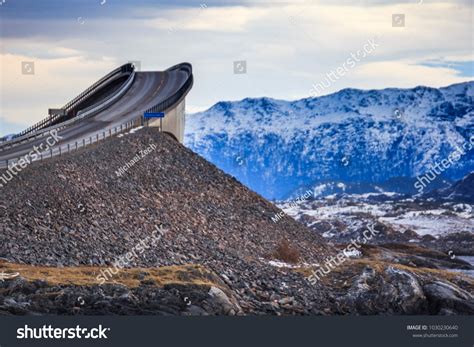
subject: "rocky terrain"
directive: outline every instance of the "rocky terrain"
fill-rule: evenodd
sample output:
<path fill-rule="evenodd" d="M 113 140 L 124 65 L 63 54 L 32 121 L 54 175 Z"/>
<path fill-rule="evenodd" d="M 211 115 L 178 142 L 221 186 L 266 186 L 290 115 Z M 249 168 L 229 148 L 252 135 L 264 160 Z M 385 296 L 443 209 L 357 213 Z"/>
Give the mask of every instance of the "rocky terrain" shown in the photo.
<path fill-rule="evenodd" d="M 334 292 L 340 310 L 346 313 L 357 314 L 373 314 L 377 312 L 387 314 L 418 314 L 441 315 L 472 314 L 474 311 L 473 280 L 442 269 L 446 266 L 452 267 L 456 265 L 447 258 L 443 253 L 431 251 L 421 248 L 396 244 L 389 244 L 384 246 L 363 246 L 360 259 L 354 259 L 344 264 L 329 276 L 322 279 L 323 283 Z M 463 265 L 468 268 L 468 264 Z"/>
<path fill-rule="evenodd" d="M 306 225 L 332 243 L 347 243 L 361 234 L 369 225 L 380 231 L 377 237 L 368 242 L 377 245 L 391 243 L 414 244 L 443 252 L 447 256 L 474 256 L 474 206 L 466 203 L 444 199 L 434 199 L 431 194 L 424 198 L 413 198 L 395 194 L 360 194 L 358 195 L 336 195 L 312 198 L 306 200 L 297 205 L 292 205 L 290 201 L 277 204 L 289 215 Z"/>
<path fill-rule="evenodd" d="M 83 314 L 104 315 L 109 314 L 132 315 L 140 314 L 159 315 L 234 315 L 243 312 L 233 297 L 228 287 L 219 277 L 200 266 L 174 266 L 168 267 L 123 269 L 115 283 L 99 286 L 92 275 L 98 272 L 98 267 L 70 267 L 66 268 L 40 267 L 13 264 L 2 262 L 0 265 L 11 274 L 21 273 L 21 277 L 11 279 L 0 284 L 2 299 L 0 314 L 20 315 L 40 312 L 50 314 Z"/>
<path fill-rule="evenodd" d="M 318 302 L 328 301 L 322 289 L 309 285 L 300 273 L 284 273 L 269 264 L 280 243 L 286 239 L 298 253 L 301 262 L 311 264 L 319 261 L 332 250 L 321 238 L 290 218 L 284 218 L 277 225 L 270 219 L 280 210 L 169 137 L 151 129 L 143 129 L 135 133 L 115 138 L 66 157 L 58 158 L 30 166 L 2 189 L 2 201 L 0 205 L 0 257 L 10 262 L 59 267 L 89 265 L 107 268 L 150 236 L 157 226 L 167 231 L 155 245 L 132 259 L 127 267 L 154 267 L 189 264 L 201 264 L 221 277 L 233 288 L 233 292 L 245 313 L 273 313 L 277 309 L 269 303 L 271 295 L 277 293 L 280 298 L 292 297 L 298 304 L 277 308 L 283 312 L 318 313 Z M 151 144 L 157 147 L 124 174 L 118 178 L 115 172 Z M 104 286 L 117 279 L 113 277 Z M 91 276 L 96 278 L 98 271 Z"/>
<path fill-rule="evenodd" d="M 468 276 L 448 269 L 470 268 L 469 264 L 440 252 L 420 247 L 412 249 L 395 245 L 365 245 L 363 250 L 319 282 L 311 284 L 305 279 L 311 271 L 340 251 L 341 243 L 327 242 L 326 237 L 285 215 L 275 223 L 272 218 L 282 211 L 202 158 L 155 129 L 143 129 L 106 141 L 73 154 L 34 164 L 24 170 L 1 190 L 0 218 L 0 314 L 77 314 L 262 315 L 383 314 L 472 314 L 474 280 Z M 115 172 L 152 145 L 153 149 L 119 177 Z M 163 231 L 158 238 L 151 239 L 157 229 Z M 119 259 L 123 268 L 117 269 Z"/>

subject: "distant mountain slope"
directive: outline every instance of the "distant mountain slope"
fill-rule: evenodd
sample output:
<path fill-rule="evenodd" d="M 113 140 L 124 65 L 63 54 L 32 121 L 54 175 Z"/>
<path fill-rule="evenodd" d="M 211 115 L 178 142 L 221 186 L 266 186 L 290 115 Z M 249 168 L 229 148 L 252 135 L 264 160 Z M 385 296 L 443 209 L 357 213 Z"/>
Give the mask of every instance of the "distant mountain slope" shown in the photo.
<path fill-rule="evenodd" d="M 439 198 L 447 200 L 465 202 L 469 203 L 474 204 L 474 172 L 471 173 L 447 188 L 439 189 L 434 191 L 427 194 L 428 197 Z"/>
<path fill-rule="evenodd" d="M 292 193 L 289 199 L 295 199 L 304 194 L 306 191 L 311 190 L 314 197 L 322 197 L 337 194 L 344 194 L 348 195 L 355 194 L 378 193 L 386 193 L 391 196 L 394 193 L 404 195 L 413 195 L 418 193 L 418 190 L 414 186 L 417 181 L 417 178 L 401 177 L 394 177 L 381 182 L 372 183 L 362 182 L 353 182 L 329 181 L 320 181 L 315 184 L 312 184 L 298 188 Z M 442 178 L 437 178 L 429 183 L 429 188 L 434 190 L 449 187 L 452 182 Z"/>
<path fill-rule="evenodd" d="M 446 158 L 474 134 L 474 81 L 438 89 L 425 87 L 409 89 L 390 89 L 365 91 L 353 89 L 345 89 L 334 94 L 317 98 L 308 98 L 291 102 L 267 98 L 249 99 L 233 102 L 220 102 L 206 111 L 188 116 L 186 127 L 186 145 L 267 198 L 276 199 L 285 199 L 301 187 L 315 186 L 324 181 L 380 183 L 396 177 L 414 177 L 425 173 L 433 164 Z M 458 162 L 443 173 L 445 179 L 453 181 L 459 179 L 474 169 L 474 151 L 469 151 Z"/>

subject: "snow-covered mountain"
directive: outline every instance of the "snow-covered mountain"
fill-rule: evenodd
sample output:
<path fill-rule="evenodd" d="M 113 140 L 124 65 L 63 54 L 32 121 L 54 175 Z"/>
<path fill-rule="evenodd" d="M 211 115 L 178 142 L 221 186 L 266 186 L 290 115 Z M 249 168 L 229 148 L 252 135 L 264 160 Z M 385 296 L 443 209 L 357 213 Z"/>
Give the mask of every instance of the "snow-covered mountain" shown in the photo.
<path fill-rule="evenodd" d="M 414 177 L 425 174 L 436 163 L 448 158 L 451 153 L 469 143 L 469 138 L 474 135 L 474 81 L 439 88 L 418 87 L 411 89 L 390 89 L 365 91 L 353 89 L 345 89 L 327 96 L 290 101 L 260 98 L 218 103 L 206 111 L 187 116 L 185 142 L 187 146 L 262 195 L 271 199 L 285 199 L 304 189 L 317 187 L 328 181 L 346 184 L 366 184 L 371 187 L 388 182 L 406 182 L 407 187 L 412 187 Z M 474 170 L 474 150 L 467 151 L 441 175 L 443 180 L 452 181 L 459 179 Z M 434 184 L 426 190 L 440 187 Z"/>

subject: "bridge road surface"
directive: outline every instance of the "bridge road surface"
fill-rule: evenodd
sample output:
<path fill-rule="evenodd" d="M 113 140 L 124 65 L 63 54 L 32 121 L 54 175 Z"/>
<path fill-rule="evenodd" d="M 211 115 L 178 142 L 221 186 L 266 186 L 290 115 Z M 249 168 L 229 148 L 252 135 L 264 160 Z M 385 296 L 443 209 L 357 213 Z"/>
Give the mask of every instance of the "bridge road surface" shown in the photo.
<path fill-rule="evenodd" d="M 149 108 L 173 95 L 185 82 L 187 78 L 187 74 L 179 69 L 174 71 L 154 72 L 137 72 L 134 80 L 132 84 L 125 94 L 116 102 L 96 115 L 73 124 L 58 132 L 58 136 L 62 137 L 59 144 L 62 146 L 87 138 L 96 134 L 101 131 L 104 131 L 132 120 Z M 2 151 L 0 151 L 0 161 L 15 159 L 23 156 L 31 152 L 35 145 L 39 147 L 42 142 L 45 149 L 47 135 Z"/>

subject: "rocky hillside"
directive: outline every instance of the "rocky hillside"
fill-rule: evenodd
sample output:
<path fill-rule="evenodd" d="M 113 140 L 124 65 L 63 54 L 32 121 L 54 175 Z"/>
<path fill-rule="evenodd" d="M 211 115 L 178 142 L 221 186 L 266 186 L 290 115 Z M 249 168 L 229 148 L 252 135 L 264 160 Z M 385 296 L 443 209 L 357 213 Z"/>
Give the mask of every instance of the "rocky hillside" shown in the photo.
<path fill-rule="evenodd" d="M 286 215 L 275 222 L 271 220 L 280 210 L 202 158 L 155 129 L 142 129 L 98 144 L 73 154 L 29 166 L 1 189 L 0 216 L 0 314 L 114 314 L 217 315 L 256 314 L 287 315 L 412 313 L 427 314 L 472 314 L 474 281 L 463 274 L 440 270 L 440 266 L 451 267 L 449 258 L 440 262 L 442 255 L 427 252 L 411 258 L 407 255 L 414 250 L 370 249 L 349 260 L 320 282 L 311 284 L 305 279 L 309 273 L 340 252 L 340 245 L 328 245 L 323 238 Z M 389 305 L 387 297 L 395 299 Z M 402 259 L 414 259 L 407 263 Z"/>
<path fill-rule="evenodd" d="M 240 297 L 242 310 L 266 312 L 264 301 L 255 292 L 259 287 L 263 293 L 277 293 L 282 297 L 300 297 L 301 312 L 311 312 L 314 304 L 324 300 L 322 291 L 305 283 L 303 276 L 292 273 L 286 274 L 269 264 L 270 260 L 278 258 L 278 248 L 285 239 L 297 254 L 300 262 L 310 264 L 320 261 L 332 251 L 320 237 L 289 217 L 274 223 L 271 218 L 280 210 L 193 152 L 153 129 L 143 129 L 135 133 L 115 138 L 71 155 L 35 164 L 25 169 L 2 189 L 0 207 L 0 257 L 10 262 L 35 265 L 62 266 L 94 265 L 105 268 L 137 248 L 143 242 L 150 242 L 150 236 L 157 227 L 167 231 L 152 247 L 133 257 L 127 267 L 153 267 L 190 264 L 200 264 L 227 280 L 234 287 L 236 298 Z M 139 152 L 148 153 L 119 177 L 115 172 L 132 161 Z M 300 296 L 306 286 L 305 297 Z"/>
<path fill-rule="evenodd" d="M 325 256 L 330 249 L 320 237 L 314 235 L 290 217 L 274 223 L 271 218 L 280 210 L 180 144 L 152 129 L 144 129 L 139 132 L 111 140 L 67 157 L 44 162 L 27 168 L 2 190 L 1 217 L 0 256 L 10 260 L 32 264 L 55 265 L 105 265 L 128 251 L 145 238 L 158 226 L 169 230 L 154 253 L 138 259 L 132 265 L 139 266 L 173 265 L 196 261 L 211 261 L 215 257 L 259 260 L 271 254 L 282 239 L 289 239 L 301 254 L 302 260 L 311 263 Z M 148 149 L 152 151 L 118 178 L 116 171 L 132 161 L 137 154 Z"/>
<path fill-rule="evenodd" d="M 233 102 L 220 102 L 207 110 L 187 117 L 186 132 L 186 145 L 266 198 L 280 200 L 288 198 L 299 188 L 313 189 L 327 182 L 339 182 L 349 187 L 356 185 L 354 192 L 384 191 L 406 193 L 416 193 L 413 187 L 413 178 L 424 174 L 434 165 L 449 157 L 451 153 L 468 143 L 474 129 L 474 81 L 441 88 L 418 87 L 411 89 L 399 89 L 367 90 L 345 89 L 330 95 L 293 101 L 276 100 L 269 98 L 250 98 Z M 463 154 L 461 159 L 442 173 L 448 183 L 461 178 L 474 169 L 474 150 Z M 440 188 L 439 184 L 430 184 L 425 190 Z M 332 194 L 329 189 L 326 194 Z"/>

